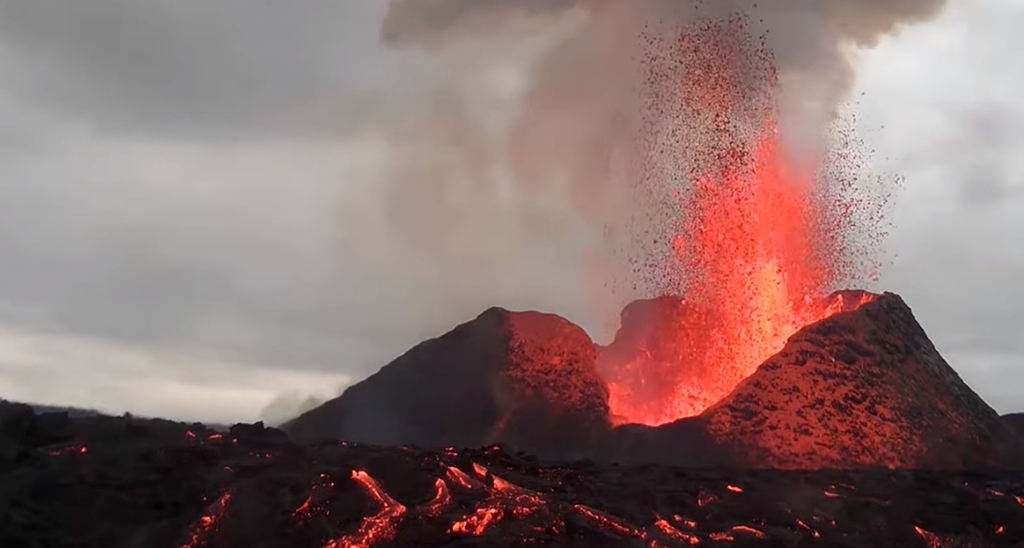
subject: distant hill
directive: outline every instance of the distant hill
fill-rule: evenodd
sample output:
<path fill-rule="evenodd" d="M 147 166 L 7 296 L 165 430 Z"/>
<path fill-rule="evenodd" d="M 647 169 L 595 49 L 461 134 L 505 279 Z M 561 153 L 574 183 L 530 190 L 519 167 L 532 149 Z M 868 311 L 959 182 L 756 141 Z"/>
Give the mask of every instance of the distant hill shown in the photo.
<path fill-rule="evenodd" d="M 69 406 L 62 406 L 21 402 L 17 402 L 0 398 L 0 403 L 22 404 L 30 406 L 34 410 L 36 414 L 51 413 L 62 413 L 66 412 L 70 418 L 76 419 L 98 417 L 112 417 L 117 415 L 93 409 L 80 408 Z M 231 426 L 224 424 L 203 422 L 204 426 L 216 431 L 227 431 Z M 158 418 L 158 417 L 135 416 L 138 418 L 149 419 Z M 129 413 L 124 414 L 135 415 Z"/>
<path fill-rule="evenodd" d="M 70 418 L 84 418 L 100 416 L 110 416 L 109 414 L 100 412 L 98 410 L 73 407 L 36 404 L 28 403 L 37 414 L 58 412 L 56 413 L 66 412 Z"/>
<path fill-rule="evenodd" d="M 109 413 L 104 413 L 94 409 L 89 409 L 66 406 L 61 406 L 21 402 L 0 398 L 0 403 L 28 405 L 38 414 L 47 413 L 58 413 L 67 412 L 70 418 L 84 418 L 100 416 L 114 416 Z"/>

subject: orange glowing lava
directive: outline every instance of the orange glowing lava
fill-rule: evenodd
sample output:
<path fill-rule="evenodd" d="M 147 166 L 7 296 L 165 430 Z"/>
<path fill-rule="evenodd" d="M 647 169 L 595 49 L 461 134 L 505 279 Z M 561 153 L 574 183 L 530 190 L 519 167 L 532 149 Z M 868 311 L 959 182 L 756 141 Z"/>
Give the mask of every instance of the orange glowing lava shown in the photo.
<path fill-rule="evenodd" d="M 376 514 L 364 518 L 356 532 L 336 539 L 330 539 L 323 548 L 369 548 L 380 542 L 386 541 L 394 537 L 398 521 L 405 513 L 407 508 L 395 500 L 379 486 L 375 479 L 366 472 L 361 470 L 353 470 L 351 476 L 374 500 L 380 509 Z"/>
<path fill-rule="evenodd" d="M 195 548 L 204 544 L 211 531 L 224 516 L 228 504 L 231 499 L 231 493 L 225 490 L 207 509 L 191 526 L 187 541 L 180 548 Z"/>
<path fill-rule="evenodd" d="M 751 38 L 741 18 L 727 22 L 702 24 L 670 40 L 662 36 L 650 41 L 649 85 L 657 102 L 673 104 L 655 106 L 647 132 L 659 150 L 680 150 L 668 160 L 671 182 L 659 181 L 666 201 L 678 204 L 677 223 L 664 228 L 671 250 L 668 278 L 681 280 L 675 289 L 683 296 L 676 325 L 653 327 L 675 341 L 658 341 L 663 351 L 643 350 L 632 360 L 603 373 L 608 384 L 611 413 L 618 421 L 657 425 L 698 414 L 727 395 L 769 357 L 778 352 L 796 331 L 835 312 L 823 298 L 841 278 L 841 249 L 836 216 L 848 208 L 827 201 L 820 189 L 819 164 L 795 159 L 779 129 L 776 102 L 777 81 L 771 56 Z"/>

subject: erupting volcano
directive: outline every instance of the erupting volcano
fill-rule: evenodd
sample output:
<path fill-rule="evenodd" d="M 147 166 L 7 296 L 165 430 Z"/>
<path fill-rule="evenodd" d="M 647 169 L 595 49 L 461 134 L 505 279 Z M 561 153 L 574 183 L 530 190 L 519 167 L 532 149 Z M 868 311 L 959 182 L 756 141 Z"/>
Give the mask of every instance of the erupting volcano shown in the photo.
<path fill-rule="evenodd" d="M 813 162 L 800 162 L 780 134 L 776 101 L 777 79 L 770 53 L 751 39 L 742 16 L 723 22 L 707 22 L 684 29 L 671 39 L 662 33 L 648 40 L 646 94 L 650 97 L 643 132 L 647 142 L 667 151 L 649 159 L 656 167 L 643 184 L 663 191 L 665 200 L 679 207 L 663 238 L 672 248 L 664 277 L 682 298 L 676 313 L 648 315 L 646 328 L 652 332 L 632 354 L 604 360 L 600 368 L 610 390 L 609 406 L 617 421 L 657 425 L 698 414 L 721 399 L 777 350 L 800 328 L 830 315 L 835 310 L 823 299 L 844 277 L 852 249 L 844 248 L 843 228 L 852 203 L 841 203 L 847 197 L 826 188 L 839 183 Z"/>
<path fill-rule="evenodd" d="M 383 33 L 392 40 L 435 41 L 464 30 L 466 19 L 482 25 L 526 15 L 591 16 L 589 34 L 559 52 L 587 77 L 620 45 L 601 34 L 639 12 L 629 23 L 671 15 L 642 36 L 640 79 L 637 125 L 613 123 L 635 140 L 639 170 L 630 172 L 628 198 L 640 217 L 624 223 L 633 288 L 613 341 L 597 345 L 583 329 L 558 315 L 493 307 L 438 337 L 422 342 L 337 397 L 283 424 L 280 430 L 256 424 L 215 431 L 199 424 L 96 415 L 77 419 L 0 400 L 0 546 L 223 548 L 243 546 L 319 546 L 326 548 L 525 546 L 668 548 L 698 545 L 763 546 L 1012 546 L 1024 537 L 1024 416 L 1001 417 L 945 362 L 901 296 L 847 289 L 868 279 L 884 194 L 860 193 L 850 142 L 806 147 L 780 107 L 780 75 L 766 42 L 755 40 L 744 16 L 698 19 L 680 10 L 719 12 L 697 0 L 453 1 L 395 0 Z M 553 142 L 537 133 L 549 113 L 561 114 L 560 93 L 578 84 L 555 59 L 531 96 L 545 107 L 525 109 L 516 149 L 527 156 Z M 927 13 L 927 0 L 905 14 L 882 16 L 882 2 L 778 1 L 781 10 L 803 8 L 828 25 L 839 2 L 875 25 Z M 557 166 L 591 175 L 589 134 Z M 635 105 L 601 89 L 596 107 Z M 889 31 L 851 26 L 833 32 L 872 36 Z M 474 156 L 470 171 L 482 177 L 486 161 Z"/>
<path fill-rule="evenodd" d="M 429 447 L 505 444 L 545 459 L 587 458 L 615 462 L 811 469 L 852 467 L 941 468 L 1013 466 L 1024 452 L 1021 442 L 935 351 L 907 305 L 896 295 L 842 289 L 841 285 L 866 279 L 878 219 L 873 209 L 888 196 L 858 193 L 855 149 L 803 148 L 783 131 L 777 74 L 769 48 L 753 38 L 744 16 L 653 29 L 644 41 L 642 113 L 637 142 L 643 154 L 634 198 L 660 217 L 632 235 L 641 276 L 654 280 L 655 298 L 632 301 L 621 312 L 621 326 L 610 345 L 596 345 L 583 330 L 558 316 L 493 308 L 439 338 L 425 341 L 338 397 L 284 425 L 294 439 L 308 443 L 341 438 L 352 442 Z"/>

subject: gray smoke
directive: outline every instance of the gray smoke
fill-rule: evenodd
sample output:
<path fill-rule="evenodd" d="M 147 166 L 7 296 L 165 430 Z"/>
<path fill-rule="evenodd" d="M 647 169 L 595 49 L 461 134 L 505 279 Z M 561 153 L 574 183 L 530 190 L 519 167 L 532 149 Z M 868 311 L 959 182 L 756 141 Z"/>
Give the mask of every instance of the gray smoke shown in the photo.
<path fill-rule="evenodd" d="M 592 250 L 624 245 L 621 234 L 632 223 L 651 218 L 658 206 L 636 197 L 634 188 L 642 155 L 636 137 L 643 109 L 641 60 L 646 53 L 644 38 L 674 32 L 694 20 L 747 13 L 753 39 L 763 35 L 778 64 L 780 125 L 793 143 L 817 143 L 837 115 L 855 79 L 851 59 L 857 48 L 871 47 L 882 37 L 907 25 L 932 18 L 944 8 L 945 0 L 693 0 L 392 0 L 380 34 L 386 46 L 424 51 L 440 62 L 445 77 L 402 124 L 388 128 L 389 164 L 386 204 L 389 224 L 415 250 L 451 274 L 449 293 L 456 297 L 495 280 L 519 260 L 538 259 L 539 249 L 563 249 L 580 267 L 585 280 L 629 279 L 629 265 Z M 630 295 L 619 295 L 606 304 L 613 310 Z M 644 292 L 627 284 L 626 293 Z"/>

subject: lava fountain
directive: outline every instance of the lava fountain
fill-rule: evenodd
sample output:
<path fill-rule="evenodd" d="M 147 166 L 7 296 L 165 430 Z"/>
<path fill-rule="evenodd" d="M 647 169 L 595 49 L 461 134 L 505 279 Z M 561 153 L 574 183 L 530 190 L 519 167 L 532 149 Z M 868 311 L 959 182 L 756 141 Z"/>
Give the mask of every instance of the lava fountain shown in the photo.
<path fill-rule="evenodd" d="M 612 415 L 619 421 L 655 425 L 698 414 L 725 396 L 764 361 L 779 350 L 794 332 L 847 306 L 824 298 L 843 279 L 842 216 L 851 208 L 833 202 L 839 194 L 823 191 L 822 161 L 799 161 L 780 132 L 776 102 L 778 83 L 770 51 L 752 39 L 743 17 L 724 21 L 710 21 L 670 34 L 662 32 L 647 39 L 645 122 L 641 140 L 647 162 L 656 167 L 644 175 L 648 194 L 655 187 L 676 210 L 663 238 L 672 246 L 664 278 L 677 281 L 671 291 L 683 296 L 669 325 L 656 326 L 659 349 L 643 348 L 631 358 L 604 369 Z"/>

